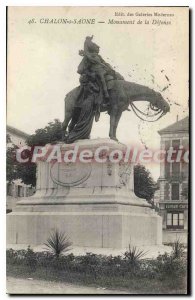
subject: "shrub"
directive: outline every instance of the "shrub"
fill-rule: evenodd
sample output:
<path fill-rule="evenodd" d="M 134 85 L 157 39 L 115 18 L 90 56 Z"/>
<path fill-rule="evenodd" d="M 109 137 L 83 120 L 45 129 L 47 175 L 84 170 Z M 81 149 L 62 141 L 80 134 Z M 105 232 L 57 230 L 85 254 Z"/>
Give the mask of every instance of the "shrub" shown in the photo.
<path fill-rule="evenodd" d="M 18 250 L 18 251 L 11 249 L 7 250 L 7 263 L 12 270 L 17 270 L 17 264 L 21 270 L 25 273 L 33 272 L 37 269 L 39 273 L 43 272 L 48 279 L 51 275 L 55 278 L 65 279 L 70 276 L 73 278 L 84 278 L 84 280 L 92 282 L 104 282 L 105 278 L 109 282 L 113 282 L 113 286 L 117 282 L 128 284 L 132 280 L 141 280 L 141 281 L 153 279 L 163 281 L 173 288 L 181 287 L 185 277 L 186 279 L 187 263 L 185 257 L 176 258 L 173 253 L 160 255 L 155 259 L 142 259 L 146 252 L 140 250 L 135 247 L 129 247 L 129 251 L 125 252 L 124 256 L 107 256 L 90 253 L 80 256 L 74 256 L 73 254 L 63 255 L 59 255 L 63 252 L 58 251 L 58 256 L 53 252 L 47 252 L 49 251 L 35 253 L 29 246 L 27 250 Z"/>
<path fill-rule="evenodd" d="M 15 265 L 26 265 L 30 271 L 35 271 L 37 263 L 37 260 L 36 253 L 28 246 L 27 250 L 16 250 L 10 249 L 6 251 L 6 253 L 7 263 Z"/>
<path fill-rule="evenodd" d="M 34 251 L 30 248 L 30 247 L 29 245 L 25 254 L 25 261 L 27 266 L 29 267 L 30 271 L 34 271 L 36 270 L 37 262 L 36 255 Z"/>
<path fill-rule="evenodd" d="M 18 250 L 8 249 L 6 252 L 6 254 L 7 262 L 13 264 L 25 264 L 25 259 L 27 251 L 28 250 Z"/>
<path fill-rule="evenodd" d="M 172 253 L 173 257 L 176 258 L 182 258 L 184 254 L 184 246 L 180 241 L 178 238 L 172 245 L 173 250 Z"/>
<path fill-rule="evenodd" d="M 186 275 L 187 267 L 187 263 L 185 259 L 179 258 L 174 257 L 173 254 L 168 255 L 170 254 L 164 253 L 166 254 L 160 255 L 158 256 L 156 260 L 155 267 L 157 274 L 158 277 L 162 279 L 167 278 L 169 278 L 180 279 L 180 278 L 185 276 Z"/>
<path fill-rule="evenodd" d="M 140 269 L 139 274 L 136 275 L 139 277 L 151 279 L 155 278 L 156 276 L 157 278 L 157 273 L 155 265 L 156 261 L 155 259 L 146 259 L 148 260 L 143 259 L 140 263 Z"/>
<path fill-rule="evenodd" d="M 47 249 L 53 253 L 56 258 L 60 258 L 58 257 L 63 253 L 68 251 L 72 249 L 70 247 L 72 244 L 72 242 L 70 242 L 69 238 L 65 236 L 65 233 L 61 232 L 60 231 L 56 229 L 53 233 L 50 233 L 50 237 L 48 238 L 46 243 L 43 244 L 46 245 Z"/>
<path fill-rule="evenodd" d="M 136 267 L 139 263 L 141 258 L 143 258 L 146 254 L 147 252 L 146 251 L 144 252 L 143 250 L 139 250 L 136 246 L 131 247 L 131 245 L 129 245 L 129 250 L 124 253 L 124 256 L 127 262 L 132 266 Z"/>

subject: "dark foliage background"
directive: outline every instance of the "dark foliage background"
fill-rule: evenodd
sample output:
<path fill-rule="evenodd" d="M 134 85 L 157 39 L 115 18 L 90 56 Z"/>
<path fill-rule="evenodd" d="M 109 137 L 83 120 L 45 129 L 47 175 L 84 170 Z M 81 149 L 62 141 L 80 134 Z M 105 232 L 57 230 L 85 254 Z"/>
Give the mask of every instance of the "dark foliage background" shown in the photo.
<path fill-rule="evenodd" d="M 157 189 L 157 184 L 153 179 L 149 170 L 147 170 L 145 166 L 139 164 L 134 167 L 134 191 L 137 197 L 147 199 L 145 200 L 149 201 L 153 198 L 154 194 Z"/>

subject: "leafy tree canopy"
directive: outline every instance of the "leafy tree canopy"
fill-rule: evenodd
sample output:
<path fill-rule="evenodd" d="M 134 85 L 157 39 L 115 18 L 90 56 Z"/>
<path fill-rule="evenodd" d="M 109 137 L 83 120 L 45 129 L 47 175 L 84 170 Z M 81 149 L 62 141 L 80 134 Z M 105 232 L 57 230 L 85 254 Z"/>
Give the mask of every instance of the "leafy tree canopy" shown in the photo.
<path fill-rule="evenodd" d="M 53 143 L 62 139 L 62 126 L 61 122 L 57 119 L 54 119 L 54 122 L 49 122 L 47 126 L 44 127 L 46 128 L 41 129 L 37 129 L 35 132 L 35 134 L 30 135 L 27 139 L 26 141 L 27 145 L 31 146 L 40 145 L 38 146 L 43 146 L 47 144 L 48 143 Z"/>
<path fill-rule="evenodd" d="M 145 167 L 145 166 L 139 164 L 134 167 L 134 191 L 137 197 L 146 199 L 148 201 L 152 199 L 156 190 L 157 190 L 157 185 L 155 181 L 153 179 L 150 172 Z"/>

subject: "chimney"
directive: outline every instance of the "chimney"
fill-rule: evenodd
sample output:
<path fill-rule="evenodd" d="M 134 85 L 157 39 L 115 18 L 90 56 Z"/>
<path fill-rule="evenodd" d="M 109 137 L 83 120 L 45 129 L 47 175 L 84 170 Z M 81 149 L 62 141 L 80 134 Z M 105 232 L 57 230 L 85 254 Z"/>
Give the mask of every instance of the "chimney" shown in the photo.
<path fill-rule="evenodd" d="M 176 121 L 177 123 L 179 119 L 178 115 L 177 114 Z"/>

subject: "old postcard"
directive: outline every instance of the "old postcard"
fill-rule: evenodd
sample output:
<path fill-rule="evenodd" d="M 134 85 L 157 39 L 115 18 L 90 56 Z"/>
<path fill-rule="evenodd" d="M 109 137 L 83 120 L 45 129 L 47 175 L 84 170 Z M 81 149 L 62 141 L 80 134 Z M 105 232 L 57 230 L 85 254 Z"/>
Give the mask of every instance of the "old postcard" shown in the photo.
<path fill-rule="evenodd" d="M 7 224 L 7 293 L 12 294 L 189 294 L 188 279 L 189 209 L 189 7 L 22 7 L 7 7 Z"/>

